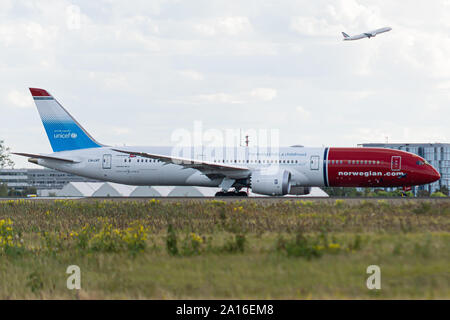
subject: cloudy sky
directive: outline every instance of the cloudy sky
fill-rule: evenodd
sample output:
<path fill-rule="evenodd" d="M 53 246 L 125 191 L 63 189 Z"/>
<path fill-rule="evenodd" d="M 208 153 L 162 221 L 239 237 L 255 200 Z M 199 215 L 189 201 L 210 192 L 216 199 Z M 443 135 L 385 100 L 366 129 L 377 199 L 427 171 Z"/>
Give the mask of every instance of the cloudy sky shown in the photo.
<path fill-rule="evenodd" d="M 281 145 L 302 144 L 306 146 L 352 146 L 364 142 L 409 142 L 450 142 L 450 1 L 367 1 L 359 0 L 279 1 L 247 0 L 131 1 L 54 1 L 0 0 L 0 136 L 13 151 L 51 153 L 50 146 L 27 87 L 45 88 L 59 100 L 99 142 L 114 145 L 171 145 L 174 129 L 192 130 L 195 121 L 201 121 L 204 129 L 279 129 Z M 342 42 L 341 31 L 354 34 L 385 26 L 393 27 L 392 31 L 374 38 L 351 42 Z M 15 156 L 16 167 L 32 166 Z"/>

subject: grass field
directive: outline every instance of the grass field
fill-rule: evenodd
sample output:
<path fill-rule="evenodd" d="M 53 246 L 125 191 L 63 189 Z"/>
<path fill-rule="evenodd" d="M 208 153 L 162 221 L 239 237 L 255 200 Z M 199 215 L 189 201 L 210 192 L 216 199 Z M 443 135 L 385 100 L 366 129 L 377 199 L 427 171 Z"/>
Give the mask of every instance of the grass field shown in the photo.
<path fill-rule="evenodd" d="M 161 202 L 157 200 L 141 201 L 11 201 L 0 201 L 0 299 L 58 299 L 62 298 L 101 299 L 119 298 L 158 299 L 190 298 L 195 299 L 260 299 L 351 298 L 372 299 L 410 298 L 419 299 L 450 298 L 450 201 L 389 200 L 335 201 L 294 200 L 273 202 L 239 201 L 179 201 Z M 381 290 L 369 290 L 366 286 L 366 267 L 377 264 L 381 269 Z M 68 290 L 66 269 L 70 264 L 81 267 L 81 290 Z"/>

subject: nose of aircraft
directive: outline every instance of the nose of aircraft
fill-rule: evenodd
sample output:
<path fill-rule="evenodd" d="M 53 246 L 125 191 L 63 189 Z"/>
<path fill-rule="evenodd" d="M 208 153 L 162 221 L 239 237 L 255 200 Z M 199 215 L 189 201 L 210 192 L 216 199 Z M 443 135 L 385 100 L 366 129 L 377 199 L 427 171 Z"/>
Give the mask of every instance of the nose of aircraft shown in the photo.
<path fill-rule="evenodd" d="M 437 170 L 431 166 L 430 165 L 430 169 L 428 175 L 430 181 L 428 182 L 431 183 L 440 179 L 441 177 L 441 176 Z"/>

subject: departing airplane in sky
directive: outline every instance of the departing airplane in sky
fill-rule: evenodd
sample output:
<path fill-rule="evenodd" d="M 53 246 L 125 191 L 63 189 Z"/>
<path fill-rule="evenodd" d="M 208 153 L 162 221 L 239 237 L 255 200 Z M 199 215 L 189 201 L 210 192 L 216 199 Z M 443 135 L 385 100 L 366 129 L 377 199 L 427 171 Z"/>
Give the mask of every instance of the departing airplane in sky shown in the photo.
<path fill-rule="evenodd" d="M 378 33 L 379 34 L 390 31 L 393 29 L 389 27 L 383 27 L 385 28 L 380 28 L 372 31 L 352 36 L 350 36 L 344 32 L 342 32 L 343 36 L 344 36 L 343 40 L 345 41 L 354 40 L 359 40 L 359 39 L 375 37 Z"/>
<path fill-rule="evenodd" d="M 115 147 L 104 145 L 96 141 L 46 90 L 34 88 L 30 89 L 54 153 L 48 154 L 14 153 L 18 155 L 29 157 L 28 162 L 81 176 L 124 184 L 154 186 L 158 185 L 219 187 L 223 190 L 216 196 L 233 195 L 246 196 L 246 192 L 241 192 L 241 188 L 251 188 L 253 192 L 258 194 L 279 196 L 288 194 L 301 195 L 308 194 L 312 186 L 323 187 L 404 187 L 431 183 L 441 178 L 439 173 L 424 159 L 412 153 L 382 148 L 336 148 L 332 147 L 308 148 L 295 146 L 272 149 L 253 147 L 201 147 L 199 153 L 196 147 L 186 148 L 193 156 L 178 156 L 172 147 Z"/>

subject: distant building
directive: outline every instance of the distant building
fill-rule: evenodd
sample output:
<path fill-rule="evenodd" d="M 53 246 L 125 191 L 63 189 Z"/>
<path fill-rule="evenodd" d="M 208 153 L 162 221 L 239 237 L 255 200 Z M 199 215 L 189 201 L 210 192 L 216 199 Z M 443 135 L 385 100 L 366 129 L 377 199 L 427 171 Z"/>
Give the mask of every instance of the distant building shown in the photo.
<path fill-rule="evenodd" d="M 13 189 L 16 190 L 21 191 L 29 187 L 30 187 L 28 180 L 28 176 L 27 169 L 0 169 L 0 184 L 6 184 L 9 190 Z"/>
<path fill-rule="evenodd" d="M 22 191 L 28 188 L 36 188 L 39 193 L 50 190 L 60 190 L 67 184 L 70 182 L 99 182 L 96 180 L 82 177 L 71 174 L 49 169 L 0 169 L 0 184 L 7 184 L 9 190 L 13 189 L 17 191 Z"/>
<path fill-rule="evenodd" d="M 441 179 L 431 184 L 420 186 L 419 185 L 415 191 L 420 190 L 426 190 L 431 193 L 439 189 L 443 186 L 445 186 L 450 189 L 450 143 L 399 143 L 401 144 L 391 143 L 386 144 L 380 143 L 366 143 L 364 144 L 359 144 L 360 147 L 379 147 L 400 150 L 410 152 L 419 155 L 429 162 L 441 175 Z"/>

